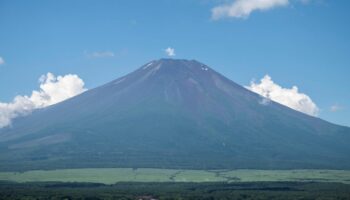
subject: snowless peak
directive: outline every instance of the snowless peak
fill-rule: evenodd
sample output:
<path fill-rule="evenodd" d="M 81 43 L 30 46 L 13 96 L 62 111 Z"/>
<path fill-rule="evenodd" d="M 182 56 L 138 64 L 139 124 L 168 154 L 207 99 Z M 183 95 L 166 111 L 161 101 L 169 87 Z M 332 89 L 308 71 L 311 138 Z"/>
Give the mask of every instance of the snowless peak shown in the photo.
<path fill-rule="evenodd" d="M 201 76 L 203 75 L 208 76 L 212 73 L 214 73 L 214 71 L 206 65 L 195 60 L 180 59 L 166 58 L 161 58 L 163 59 L 153 60 L 147 63 L 140 68 L 138 70 L 142 78 L 139 79 L 145 80 L 152 77 L 163 77 L 163 78 L 167 76 L 173 77 L 180 76 L 180 77 L 185 76 Z M 177 74 L 179 75 L 174 75 Z"/>
<path fill-rule="evenodd" d="M 144 66 L 143 69 L 147 69 L 151 67 L 155 67 L 160 68 L 158 67 L 164 68 L 162 67 L 170 68 L 174 67 L 181 68 L 196 69 L 206 71 L 210 70 L 209 69 L 209 67 L 195 60 L 180 59 L 166 58 L 161 58 L 163 59 L 156 60 L 149 63 Z"/>

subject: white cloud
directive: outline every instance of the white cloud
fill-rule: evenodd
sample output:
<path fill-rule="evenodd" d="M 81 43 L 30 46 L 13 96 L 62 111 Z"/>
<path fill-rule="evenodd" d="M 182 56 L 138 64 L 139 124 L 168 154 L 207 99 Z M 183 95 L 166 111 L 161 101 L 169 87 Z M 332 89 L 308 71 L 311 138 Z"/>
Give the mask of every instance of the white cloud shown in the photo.
<path fill-rule="evenodd" d="M 5 62 L 5 61 L 1 56 L 0 58 L 0 65 L 4 64 Z"/>
<path fill-rule="evenodd" d="M 89 53 L 85 52 L 86 55 L 91 58 L 105 58 L 110 57 L 114 57 L 117 55 L 114 52 L 110 51 L 97 51 L 95 52 Z"/>
<path fill-rule="evenodd" d="M 0 128 L 10 125 L 12 120 L 17 117 L 22 116 L 29 114 L 32 110 L 52 105 L 77 95 L 87 90 L 84 86 L 84 81 L 77 76 L 73 74 L 69 74 L 62 76 L 56 76 L 51 73 L 47 73 L 46 75 L 41 76 L 39 80 L 40 84 L 40 89 L 32 91 L 31 96 L 16 96 L 12 102 L 6 103 L 0 102 Z"/>
<path fill-rule="evenodd" d="M 281 104 L 289 107 L 293 109 L 304 113 L 313 116 L 318 116 L 319 109 L 317 106 L 308 95 L 299 92 L 297 87 L 295 85 L 290 89 L 281 87 L 281 86 L 273 82 L 270 76 L 266 75 L 261 79 L 260 83 L 251 82 L 250 86 L 246 86 L 246 88 L 258 94 L 259 94 L 265 98 L 270 99 Z M 267 100 L 263 100 L 262 104 L 266 104 Z"/>
<path fill-rule="evenodd" d="M 212 19 L 217 20 L 223 18 L 231 17 L 236 18 L 246 18 L 254 11 L 258 10 L 263 11 L 275 8 L 276 7 L 281 7 L 286 6 L 289 4 L 289 0 L 235 0 L 231 3 L 228 3 L 215 7 L 211 10 L 212 12 Z"/>
<path fill-rule="evenodd" d="M 175 56 L 175 49 L 170 47 L 169 47 L 165 49 L 165 53 L 169 56 L 171 57 Z"/>

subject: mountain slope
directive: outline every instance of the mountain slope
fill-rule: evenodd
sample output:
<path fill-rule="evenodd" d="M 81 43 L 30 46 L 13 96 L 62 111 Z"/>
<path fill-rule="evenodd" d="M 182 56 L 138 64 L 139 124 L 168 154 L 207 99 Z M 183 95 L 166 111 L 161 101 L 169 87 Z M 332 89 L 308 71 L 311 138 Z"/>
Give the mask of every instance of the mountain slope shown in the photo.
<path fill-rule="evenodd" d="M 27 169 L 41 169 L 87 167 L 134 167 L 177 168 L 201 168 L 205 169 L 224 168 L 287 169 L 292 168 L 319 168 L 346 169 L 350 168 L 350 128 L 338 126 L 293 110 L 274 102 L 265 105 L 261 103 L 262 97 L 227 79 L 207 66 L 196 61 L 165 59 L 161 59 L 147 64 L 132 73 L 61 103 L 39 110 L 28 116 L 15 120 L 12 127 L 0 129 L 0 164 L 0 170 Z"/>

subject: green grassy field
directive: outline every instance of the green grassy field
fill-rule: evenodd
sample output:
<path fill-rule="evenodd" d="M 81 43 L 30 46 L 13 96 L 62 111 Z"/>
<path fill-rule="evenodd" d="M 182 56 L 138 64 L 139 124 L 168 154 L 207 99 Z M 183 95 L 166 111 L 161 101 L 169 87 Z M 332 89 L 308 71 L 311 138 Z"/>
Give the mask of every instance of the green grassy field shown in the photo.
<path fill-rule="evenodd" d="M 22 172 L 0 172 L 0 180 L 7 181 L 12 181 L 21 183 L 26 182 L 48 182 L 52 181 L 57 182 L 86 182 L 110 184 L 121 182 L 245 182 L 268 181 L 297 181 L 336 182 L 350 184 L 350 171 L 336 170 L 186 170 L 164 169 L 151 169 L 111 168 L 92 168 L 90 169 L 72 169 L 52 170 L 46 171 L 42 170 Z"/>

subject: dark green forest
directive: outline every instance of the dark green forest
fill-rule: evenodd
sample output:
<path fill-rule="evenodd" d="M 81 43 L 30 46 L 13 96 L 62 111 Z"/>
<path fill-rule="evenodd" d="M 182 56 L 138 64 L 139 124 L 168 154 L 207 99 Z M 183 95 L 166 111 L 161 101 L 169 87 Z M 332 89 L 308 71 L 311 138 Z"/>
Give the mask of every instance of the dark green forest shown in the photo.
<path fill-rule="evenodd" d="M 343 200 L 350 199 L 350 185 L 338 183 L 294 182 L 266 182 L 244 183 L 120 183 L 112 185 L 108 185 L 91 183 L 22 183 L 0 182 L 0 200 L 15 199 L 37 200 L 46 199 L 88 199 L 92 200 L 105 199 L 120 199 L 131 200 L 140 199 L 144 200 L 157 199 L 161 200 L 170 199 L 197 199 L 217 200 L 241 199 L 239 200 L 250 199 L 268 200 L 277 199 L 290 200 L 294 199 L 305 200 Z"/>

